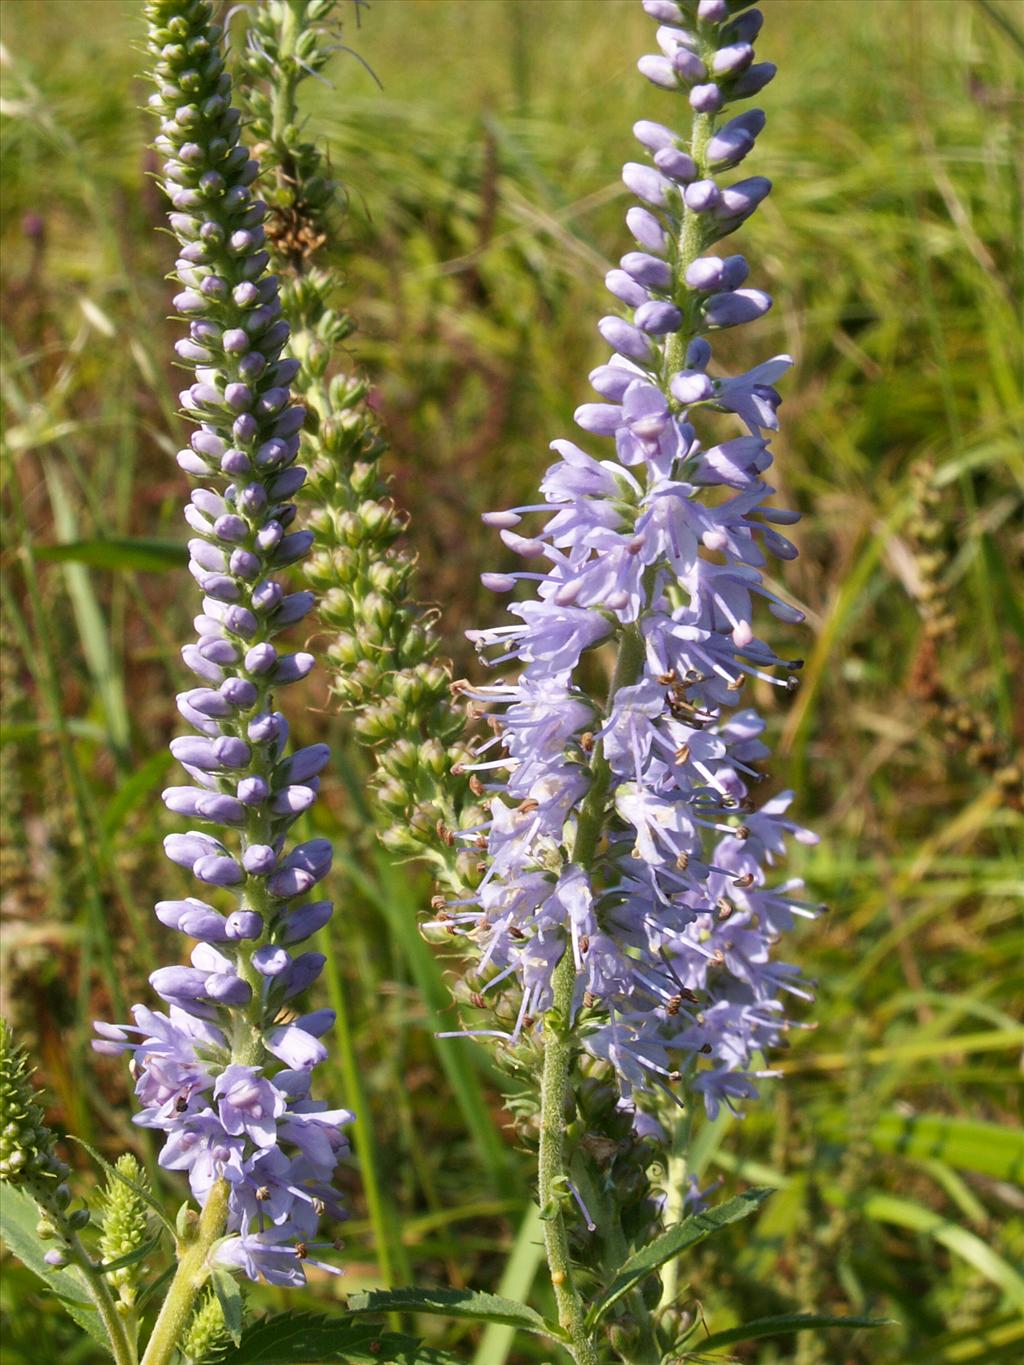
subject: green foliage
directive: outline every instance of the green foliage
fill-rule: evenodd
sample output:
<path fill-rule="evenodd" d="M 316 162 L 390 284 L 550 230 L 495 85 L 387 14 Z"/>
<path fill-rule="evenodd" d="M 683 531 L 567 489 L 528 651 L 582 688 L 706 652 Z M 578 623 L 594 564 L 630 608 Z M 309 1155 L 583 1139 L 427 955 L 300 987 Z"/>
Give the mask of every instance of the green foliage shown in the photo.
<path fill-rule="evenodd" d="M 52 1239 L 41 1239 L 38 1230 L 42 1210 L 31 1197 L 20 1189 L 5 1185 L 0 1202 L 0 1233 L 7 1250 L 44 1283 L 54 1298 L 91 1338 L 103 1347 L 107 1346 L 107 1338 L 90 1297 L 74 1269 L 69 1268 L 55 1269 L 44 1260 L 45 1253 L 54 1245 Z"/>
<path fill-rule="evenodd" d="M 816 1314 L 791 1314 L 745 1322 L 742 1326 L 711 1334 L 697 1343 L 701 1354 L 741 1342 L 791 1335 L 798 1332 L 835 1328 L 848 1329 L 878 1328 L 891 1325 L 884 1319 L 851 1316 L 847 1318 Z"/>
<path fill-rule="evenodd" d="M 240 1345 L 244 1312 L 244 1306 L 241 1288 L 238 1282 L 228 1271 L 214 1268 L 210 1276 L 211 1284 L 221 1312 L 221 1324 L 228 1337 L 236 1346 Z"/>
<path fill-rule="evenodd" d="M 759 1206 L 772 1192 L 766 1189 L 754 1189 L 689 1217 L 681 1223 L 667 1229 L 632 1255 L 619 1267 L 614 1279 L 594 1302 L 588 1314 L 589 1323 L 598 1323 L 614 1304 L 661 1266 L 685 1253 L 730 1224 L 746 1218 L 756 1212 Z"/>
<path fill-rule="evenodd" d="M 348 1307 L 350 1312 L 379 1314 L 399 1310 L 417 1313 L 425 1313 L 517 1327 L 521 1330 L 556 1338 L 561 1335 L 559 1327 L 546 1321 L 526 1305 L 494 1294 L 477 1291 L 452 1289 L 428 1289 L 414 1288 L 363 1292 L 349 1296 Z"/>
<path fill-rule="evenodd" d="M 238 1351 L 231 1356 L 229 1365 L 310 1365 L 335 1361 L 359 1365 L 372 1362 L 395 1362 L 399 1365 L 454 1365 L 454 1357 L 422 1345 L 410 1336 L 383 1330 L 379 1326 L 354 1323 L 345 1319 L 329 1319 L 306 1313 L 287 1312 L 255 1326 L 247 1332 Z"/>

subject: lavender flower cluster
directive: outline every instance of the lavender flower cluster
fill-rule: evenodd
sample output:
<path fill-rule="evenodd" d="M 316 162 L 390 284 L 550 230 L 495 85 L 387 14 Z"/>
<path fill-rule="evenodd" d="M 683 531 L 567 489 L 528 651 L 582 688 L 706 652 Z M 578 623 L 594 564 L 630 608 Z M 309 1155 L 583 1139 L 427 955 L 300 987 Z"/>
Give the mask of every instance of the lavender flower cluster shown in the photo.
<path fill-rule="evenodd" d="M 522 668 L 517 680 L 476 688 L 470 695 L 501 712 L 495 735 L 480 746 L 474 771 L 503 779 L 490 790 L 486 872 L 474 898 L 444 907 L 441 922 L 476 945 L 486 990 L 513 976 L 523 991 L 513 1037 L 552 1002 L 551 975 L 564 952 L 572 951 L 577 974 L 577 1022 L 585 1049 L 615 1066 L 625 1094 L 685 1082 L 703 1096 L 709 1114 L 754 1094 L 759 1054 L 777 1042 L 786 1025 L 780 994 L 806 995 L 796 968 L 773 959 L 773 947 L 797 916 L 814 914 L 798 897 L 799 881 L 770 886 L 767 874 L 790 834 L 807 843 L 815 839 L 786 818 L 788 791 L 756 807 L 748 793 L 761 778 L 763 722 L 752 708 L 736 709 L 748 677 L 791 687 L 799 661 L 784 661 L 754 632 L 753 602 L 761 597 L 784 623 L 802 619 L 763 582 L 766 555 L 790 560 L 797 551 L 779 530 L 798 515 L 769 505 L 770 440 L 780 399 L 772 385 L 792 361 L 779 355 L 734 378 L 713 377 L 708 333 L 760 318 L 772 304 L 767 293 L 746 287 L 747 262 L 707 250 L 750 218 L 771 187 L 762 176 L 725 184 L 720 177 L 747 157 L 766 118 L 757 108 L 717 122 L 719 112 L 760 90 L 776 73 L 772 64 L 755 62 L 753 44 L 764 16 L 736 0 L 644 0 L 662 53 L 640 58 L 640 73 L 686 102 L 693 124 L 688 139 L 659 123 L 640 121 L 633 130 L 648 159 L 626 164 L 622 180 L 640 201 L 625 217 L 637 245 L 605 279 L 609 290 L 633 316 L 609 315 L 597 327 L 614 354 L 589 377 L 604 402 L 584 404 L 574 415 L 580 429 L 611 444 L 601 459 L 562 439 L 552 444 L 560 459 L 543 476 L 541 503 L 487 515 L 508 547 L 543 570 L 483 577 L 499 593 L 533 580 L 536 593 L 509 608 L 517 622 L 470 633 L 492 666 L 515 660 Z M 608 703 L 594 702 L 581 680 L 584 652 L 617 642 L 618 662 Z M 705 425 L 719 413 L 743 434 L 705 435 Z M 524 533 L 522 519 L 541 514 L 541 525 Z"/>
<path fill-rule="evenodd" d="M 181 652 L 200 685 L 178 695 L 178 710 L 194 732 L 170 743 L 190 782 L 162 793 L 169 810 L 222 832 L 191 831 L 166 837 L 166 854 L 219 899 L 234 898 L 226 914 L 199 897 L 161 901 L 155 910 L 162 923 L 197 941 L 189 966 L 163 967 L 150 978 L 168 1013 L 135 1006 L 133 1025 L 96 1024 L 101 1052 L 131 1052 L 141 1110 L 135 1121 L 167 1134 L 159 1163 L 188 1173 L 193 1194 L 202 1205 L 219 1179 L 228 1185 L 228 1237 L 217 1249 L 221 1263 L 279 1284 L 303 1282 L 305 1259 L 322 1214 L 342 1215 L 331 1177 L 348 1144 L 339 1128 L 352 1117 L 311 1098 L 311 1071 L 327 1054 L 321 1038 L 334 1020 L 330 1010 L 294 1017 L 292 1001 L 320 975 L 323 955 L 295 949 L 329 920 L 331 903 L 310 898 L 331 865 L 331 844 L 319 838 L 286 847 L 289 826 L 314 803 L 328 750 L 318 744 L 287 754 L 288 724 L 274 702 L 275 689 L 307 675 L 312 655 L 280 651 L 273 639 L 311 610 L 312 593 L 287 593 L 275 575 L 307 554 L 313 536 L 291 529 L 305 471 L 295 464 L 305 412 L 289 397 L 298 362 L 280 357 L 289 335 L 263 248 L 266 207 L 250 190 L 258 169 L 239 142 L 239 124 L 208 0 L 152 0 L 147 9 L 158 90 L 149 102 L 161 119 L 156 146 L 164 158 L 163 185 L 173 208 L 168 220 L 179 243 L 177 312 L 190 326 L 175 350 L 196 372 L 180 401 L 196 428 L 177 464 L 201 481 L 184 513 L 192 531 L 190 569 L 203 595 L 196 640 Z"/>

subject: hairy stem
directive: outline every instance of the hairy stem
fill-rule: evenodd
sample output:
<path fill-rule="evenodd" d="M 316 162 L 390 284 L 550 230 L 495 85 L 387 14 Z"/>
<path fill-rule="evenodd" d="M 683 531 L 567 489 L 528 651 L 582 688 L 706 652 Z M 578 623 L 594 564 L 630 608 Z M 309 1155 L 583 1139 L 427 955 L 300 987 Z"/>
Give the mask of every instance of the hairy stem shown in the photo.
<path fill-rule="evenodd" d="M 586 1326 L 583 1302 L 573 1282 L 567 1229 L 562 1209 L 565 1175 L 564 1108 L 571 1089 L 571 1077 L 576 1051 L 572 1027 L 572 1015 L 576 972 L 572 954 L 567 948 L 553 974 L 553 1003 L 545 1018 L 538 1169 L 538 1185 L 542 1211 L 546 1254 L 558 1311 L 559 1324 L 569 1333 L 572 1354 L 577 1365 L 600 1365 L 597 1350 Z"/>
<path fill-rule="evenodd" d="M 135 1365 L 138 1359 L 135 1348 L 128 1334 L 126 1323 L 118 1311 L 107 1280 L 98 1270 L 75 1232 L 66 1232 L 68 1247 L 68 1259 L 80 1273 L 85 1287 L 97 1310 L 109 1339 L 111 1351 L 116 1365 Z"/>
<path fill-rule="evenodd" d="M 228 1211 L 228 1184 L 221 1178 L 211 1188 L 193 1240 L 178 1246 L 179 1263 L 142 1358 L 141 1365 L 169 1365 L 189 1319 L 197 1296 L 208 1278 L 210 1270 L 209 1257 L 213 1245 L 224 1235 Z"/>
<path fill-rule="evenodd" d="M 689 1149 L 692 1125 L 692 1112 L 688 1105 L 684 1114 L 679 1117 L 673 1127 L 670 1147 L 666 1167 L 664 1224 L 667 1228 L 682 1221 L 684 1212 L 689 1158 Z M 680 1258 L 671 1258 L 662 1269 L 662 1291 L 660 1307 L 668 1307 L 674 1305 L 679 1292 L 680 1278 Z"/>
<path fill-rule="evenodd" d="M 565 1158 L 565 1109 L 573 1090 L 572 1081 L 577 1048 L 573 1023 L 576 970 L 573 956 L 567 945 L 552 977 L 553 1000 L 544 1022 L 544 1060 L 541 1085 L 540 1135 L 538 1166 L 538 1188 L 544 1219 L 545 1248 L 561 1326 L 569 1333 L 576 1365 L 598 1365 L 598 1352 L 585 1324 L 583 1303 L 572 1279 L 568 1234 L 562 1204 L 567 1173 Z M 610 769 L 599 743 L 592 756 L 590 789 L 580 811 L 572 851 L 573 861 L 585 867 L 592 864 L 604 826 Z M 643 641 L 637 626 L 631 626 L 623 633 L 609 695 L 610 700 L 621 687 L 630 685 L 640 673 L 643 661 Z"/>

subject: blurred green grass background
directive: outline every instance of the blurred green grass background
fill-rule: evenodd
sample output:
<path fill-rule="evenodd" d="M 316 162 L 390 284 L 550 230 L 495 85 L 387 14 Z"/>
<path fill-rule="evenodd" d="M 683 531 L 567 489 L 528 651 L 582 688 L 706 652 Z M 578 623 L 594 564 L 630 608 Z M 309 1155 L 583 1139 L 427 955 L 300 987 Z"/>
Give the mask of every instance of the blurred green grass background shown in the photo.
<path fill-rule="evenodd" d="M 1024 294 L 1024 7 L 1001 0 L 769 0 L 760 51 L 781 69 L 764 98 L 770 121 L 749 167 L 775 181 L 774 195 L 737 241 L 777 306 L 749 335 L 716 348 L 730 369 L 784 350 L 792 354 L 773 475 L 785 500 L 805 513 L 784 588 L 808 613 L 807 629 L 776 628 L 778 649 L 808 656 L 796 696 L 756 695 L 773 728 L 776 784 L 797 786 L 799 814 L 823 839 L 790 861 L 831 911 L 783 947 L 819 984 L 818 1002 L 747 1120 L 703 1127 L 698 1148 L 704 1179 L 778 1186 L 761 1217 L 687 1264 L 685 1301 L 721 1328 L 762 1312 L 812 1308 L 890 1316 L 889 1329 L 733 1349 L 741 1361 L 868 1365 L 1019 1360 L 1024 1340 L 1024 1143 L 1021 1138 L 1022 819 L 1009 772 L 1023 743 L 1024 427 L 1020 302 Z M 123 1017 L 153 966 L 181 950 L 149 910 L 179 877 L 158 852 L 170 820 L 159 804 L 192 605 L 175 547 L 184 541 L 166 272 L 172 259 L 147 141 L 141 6 L 116 0 L 4 0 L 3 27 L 4 508 L 3 575 L 3 1008 L 37 1057 L 56 1121 L 114 1153 L 128 1143 L 153 1160 L 129 1114 L 127 1076 L 88 1051 L 90 1017 Z M 442 603 L 441 627 L 460 671 L 474 668 L 460 632 L 497 611 L 476 580 L 504 554 L 478 513 L 528 498 L 604 353 L 593 324 L 605 309 L 602 273 L 627 246 L 618 165 L 632 155 L 632 119 L 671 117 L 670 102 L 634 74 L 651 26 L 632 0 L 374 0 L 359 23 L 345 7 L 345 40 L 382 82 L 342 51 L 307 111 L 350 198 L 333 250 L 349 276 L 344 302 L 360 322 L 351 359 L 369 370 L 393 447 L 394 496 L 411 514 L 424 598 Z M 372 1218 L 353 1167 L 343 1282 L 315 1284 L 321 1300 L 386 1279 L 497 1288 L 545 1302 L 526 1158 L 513 1147 L 486 1053 L 432 1035 L 450 1022 L 444 963 L 420 942 L 415 926 L 430 884 L 383 858 L 366 827 L 361 759 L 328 709 L 321 678 L 292 709 L 299 742 L 329 737 L 339 757 L 316 821 L 339 844 L 324 1000 L 340 1008 L 329 1093 L 363 1111 L 359 1160 L 382 1188 Z M 5 1264 L 5 1361 L 37 1360 L 42 1339 L 70 1363 L 93 1361 L 27 1274 Z M 542 1360 L 544 1350 L 434 1319 L 417 1325 L 475 1365 Z M 936 494 L 928 554 L 920 549 L 922 461 Z M 921 624 L 930 599 L 956 621 L 935 649 Z"/>

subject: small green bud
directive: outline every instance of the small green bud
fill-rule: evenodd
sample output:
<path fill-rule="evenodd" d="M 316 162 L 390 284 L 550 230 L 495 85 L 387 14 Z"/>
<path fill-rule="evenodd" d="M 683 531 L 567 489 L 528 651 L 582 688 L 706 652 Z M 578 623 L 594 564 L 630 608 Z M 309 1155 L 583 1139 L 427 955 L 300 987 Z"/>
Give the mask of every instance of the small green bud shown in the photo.
<path fill-rule="evenodd" d="M 187 1200 L 180 1207 L 176 1216 L 176 1230 L 179 1240 L 186 1244 L 194 1240 L 198 1226 L 199 1217 L 195 1210 Z"/>
<path fill-rule="evenodd" d="M 352 467 L 350 474 L 350 481 L 353 492 L 362 499 L 378 490 L 380 478 L 376 464 L 364 462 L 357 462 Z M 387 568 L 385 564 L 378 564 L 375 568 Z M 346 393 L 346 402 L 351 396 Z"/>
<path fill-rule="evenodd" d="M 84 1207 L 75 1210 L 69 1216 L 68 1223 L 72 1230 L 79 1231 L 85 1228 L 89 1224 L 91 1217 L 89 1209 Z"/>

